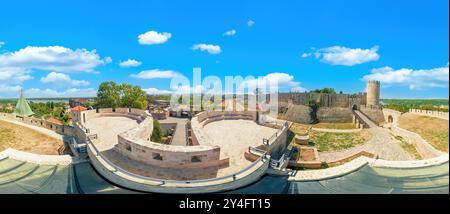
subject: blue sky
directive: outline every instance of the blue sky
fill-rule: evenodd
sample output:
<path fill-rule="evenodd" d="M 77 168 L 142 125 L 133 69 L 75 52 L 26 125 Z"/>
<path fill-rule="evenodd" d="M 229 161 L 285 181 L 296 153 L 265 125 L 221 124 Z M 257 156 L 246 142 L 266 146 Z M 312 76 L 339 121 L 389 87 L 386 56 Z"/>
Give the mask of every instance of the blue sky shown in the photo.
<path fill-rule="evenodd" d="M 164 93 L 170 91 L 170 77 L 183 74 L 191 79 L 193 67 L 201 67 L 203 76 L 216 75 L 220 77 L 236 75 L 262 77 L 279 80 L 280 91 L 300 91 L 328 87 L 349 93 L 364 91 L 366 79 L 376 79 L 382 82 L 382 98 L 448 98 L 449 6 L 448 0 L 434 1 L 232 1 L 96 1 L 36 1 L 4 0 L 0 7 L 0 97 L 18 97 L 17 91 L 23 87 L 28 97 L 45 97 L 82 96 L 95 94 L 97 86 L 103 81 L 113 81 L 140 85 L 150 93 Z M 127 67 L 119 65 L 129 59 Z"/>

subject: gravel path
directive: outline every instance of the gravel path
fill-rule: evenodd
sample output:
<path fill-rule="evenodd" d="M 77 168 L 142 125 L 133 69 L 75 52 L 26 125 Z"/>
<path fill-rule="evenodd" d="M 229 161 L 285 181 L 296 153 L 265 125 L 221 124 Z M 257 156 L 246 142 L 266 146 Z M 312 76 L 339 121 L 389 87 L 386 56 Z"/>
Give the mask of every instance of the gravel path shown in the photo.
<path fill-rule="evenodd" d="M 364 115 L 358 111 L 354 111 L 370 126 L 369 130 L 372 136 L 372 138 L 366 143 L 362 145 L 351 148 L 346 150 L 331 152 L 323 152 L 319 153 L 319 156 L 322 161 L 330 161 L 340 159 L 351 155 L 361 151 L 365 151 L 373 153 L 378 154 L 380 159 L 391 160 L 411 160 L 413 159 L 407 152 L 403 150 L 398 141 L 391 135 L 387 129 L 379 127 L 371 121 Z"/>

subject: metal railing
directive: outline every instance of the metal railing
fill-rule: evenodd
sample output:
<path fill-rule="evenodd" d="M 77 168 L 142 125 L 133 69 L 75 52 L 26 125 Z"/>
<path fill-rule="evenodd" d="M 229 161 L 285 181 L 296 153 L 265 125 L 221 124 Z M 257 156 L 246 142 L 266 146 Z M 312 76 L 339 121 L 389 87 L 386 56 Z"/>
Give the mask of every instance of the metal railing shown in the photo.
<path fill-rule="evenodd" d="M 249 151 L 252 155 L 253 154 L 260 156 L 264 155 L 268 152 L 265 150 L 254 147 L 249 147 Z"/>
<path fill-rule="evenodd" d="M 270 163 L 271 167 L 275 168 L 279 168 L 284 165 L 285 162 L 289 160 L 293 153 L 293 150 L 289 150 L 284 153 L 283 154 L 278 160 L 271 159 Z"/>
<path fill-rule="evenodd" d="M 283 123 L 282 127 L 275 132 L 271 137 L 267 138 L 263 138 L 263 145 L 270 146 L 270 145 L 279 135 L 280 134 L 284 131 L 284 129 L 288 127 L 290 123 L 286 122 L 284 123 Z"/>
<path fill-rule="evenodd" d="M 77 122 L 73 124 L 75 125 L 86 133 L 90 133 L 90 130 L 80 123 Z"/>
<path fill-rule="evenodd" d="M 233 181 L 238 179 L 239 176 L 246 173 L 249 170 L 256 166 L 262 162 L 270 161 L 270 156 L 265 153 L 263 155 L 250 165 L 246 167 L 238 172 L 233 174 L 217 178 L 206 179 L 196 180 L 173 180 L 153 178 L 135 174 L 124 169 L 118 166 L 111 161 L 102 154 L 94 144 L 88 136 L 87 143 L 95 150 L 96 156 L 101 158 L 111 166 L 114 170 L 113 173 L 118 171 L 132 177 L 138 178 L 146 181 L 159 182 L 163 184 L 172 183 L 185 184 L 198 183 L 202 183 L 216 181 L 225 180 L 233 177 Z"/>

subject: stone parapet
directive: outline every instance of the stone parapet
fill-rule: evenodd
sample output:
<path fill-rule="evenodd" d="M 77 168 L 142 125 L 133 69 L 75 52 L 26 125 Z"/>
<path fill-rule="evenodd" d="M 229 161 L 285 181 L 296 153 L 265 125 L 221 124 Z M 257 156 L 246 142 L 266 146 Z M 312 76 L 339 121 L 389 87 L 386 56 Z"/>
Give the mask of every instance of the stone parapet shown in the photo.
<path fill-rule="evenodd" d="M 25 152 L 17 150 L 10 148 L 9 148 L 1 152 L 0 153 L 0 159 L 8 157 L 17 160 L 27 162 L 44 165 L 69 165 L 73 163 L 74 162 L 73 158 L 69 155 L 42 155 Z"/>
<path fill-rule="evenodd" d="M 434 117 L 446 120 L 449 120 L 449 112 L 444 112 L 436 111 L 426 110 L 414 109 L 410 109 L 409 112 L 413 114 L 419 115 L 426 116 Z"/>
<path fill-rule="evenodd" d="M 95 148 L 92 143 L 88 143 L 88 154 L 95 169 L 104 177 L 111 182 L 115 184 L 135 190 L 148 192 L 165 193 L 176 193 L 181 194 L 192 193 L 209 193 L 233 190 L 248 185 L 260 179 L 265 173 L 268 168 L 270 157 L 261 158 L 247 168 L 235 174 L 223 177 L 211 179 L 182 181 L 176 180 L 169 180 L 150 178 L 134 174 L 126 171 L 116 166 L 101 155 Z"/>
<path fill-rule="evenodd" d="M 334 167 L 324 169 L 312 170 L 302 170 L 296 171 L 293 175 L 288 178 L 288 181 L 317 181 L 330 179 L 340 177 L 356 171 L 368 164 L 373 167 L 392 168 L 405 168 L 405 169 L 426 167 L 440 165 L 449 162 L 449 155 L 445 154 L 438 157 L 430 159 L 425 160 L 405 161 L 391 161 L 379 159 L 375 159 L 364 156 L 361 156 L 351 161 L 341 165 Z"/>

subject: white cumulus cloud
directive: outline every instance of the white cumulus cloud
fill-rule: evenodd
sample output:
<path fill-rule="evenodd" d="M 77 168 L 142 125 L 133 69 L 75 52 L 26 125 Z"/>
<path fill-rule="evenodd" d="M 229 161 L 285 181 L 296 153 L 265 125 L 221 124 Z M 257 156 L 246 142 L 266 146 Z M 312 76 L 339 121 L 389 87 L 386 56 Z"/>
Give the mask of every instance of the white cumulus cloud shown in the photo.
<path fill-rule="evenodd" d="M 135 78 L 144 79 L 155 79 L 159 78 L 164 79 L 168 79 L 176 77 L 180 74 L 179 73 L 174 71 L 169 70 L 165 70 L 153 69 L 152 70 L 148 70 L 142 71 L 137 74 L 131 74 L 130 76 Z"/>
<path fill-rule="evenodd" d="M 66 90 L 59 91 L 47 88 L 45 89 L 31 88 L 24 91 L 25 96 L 28 98 L 47 98 L 80 97 L 96 97 L 97 90 L 93 88 L 80 89 L 78 88 L 70 88 Z M 22 88 L 20 85 L 4 85 L 0 84 L 0 98 L 17 98 Z"/>
<path fill-rule="evenodd" d="M 199 94 L 204 93 L 208 90 L 202 85 L 191 86 L 187 85 L 179 85 L 181 86 L 173 87 L 171 88 L 175 94 Z"/>
<path fill-rule="evenodd" d="M 255 23 L 255 21 L 251 20 L 250 19 L 247 23 L 248 28 L 249 27 L 252 27 Z"/>
<path fill-rule="evenodd" d="M 89 51 L 85 49 L 79 49 L 73 50 L 69 48 L 59 46 L 37 47 L 29 46 L 14 52 L 8 52 L 0 55 L 0 67 L 14 67 L 26 69 L 32 69 L 62 72 L 93 72 L 95 67 L 102 65 L 108 62 L 108 58 L 102 60 L 95 50 Z"/>
<path fill-rule="evenodd" d="M 152 95 L 166 94 L 170 94 L 174 92 L 169 90 L 165 90 L 154 88 L 145 88 L 143 89 L 147 94 Z"/>
<path fill-rule="evenodd" d="M 3 45 L 7 44 L 3 41 L 0 41 L 0 49 Z"/>
<path fill-rule="evenodd" d="M 195 50 L 206 51 L 210 54 L 214 55 L 215 54 L 220 54 L 221 52 L 221 47 L 217 45 L 207 44 L 197 44 L 192 47 L 192 48 L 195 52 Z"/>
<path fill-rule="evenodd" d="M 56 98 L 83 97 L 96 97 L 97 91 L 96 89 L 92 88 L 78 89 L 80 88 L 71 88 L 66 90 L 60 91 L 55 90 L 51 89 L 44 89 L 32 88 L 24 91 L 25 95 L 30 98 Z"/>
<path fill-rule="evenodd" d="M 129 59 L 127 60 L 122 62 L 121 61 L 119 65 L 122 67 L 136 67 L 141 65 L 143 63 L 141 62 L 133 59 Z"/>
<path fill-rule="evenodd" d="M 244 88 L 246 87 L 251 88 L 257 88 L 277 90 L 282 89 L 286 89 L 298 91 L 303 91 L 307 90 L 300 86 L 300 82 L 295 81 L 293 76 L 289 74 L 285 73 L 280 73 L 276 72 L 274 73 L 270 73 L 264 76 L 253 79 L 250 79 L 245 81 L 241 83 L 241 87 Z"/>
<path fill-rule="evenodd" d="M 68 85 L 73 86 L 85 86 L 91 84 L 87 81 L 83 80 L 77 80 L 71 79 L 71 77 L 69 75 L 61 73 L 51 72 L 45 77 L 41 78 L 41 81 L 42 83 L 59 85 L 66 86 Z"/>
<path fill-rule="evenodd" d="M 27 69 L 20 68 L 14 67 L 0 67 L 0 80 L 2 83 L 15 84 L 20 84 L 25 81 L 28 80 L 32 79 L 34 78 L 30 75 L 31 71 Z"/>
<path fill-rule="evenodd" d="M 172 36 L 172 34 L 167 32 L 159 33 L 155 31 L 152 30 L 138 36 L 138 40 L 140 44 L 147 45 L 162 44 L 168 41 Z"/>
<path fill-rule="evenodd" d="M 385 67 L 374 69 L 372 69 L 371 73 L 363 77 L 363 81 L 372 80 L 379 80 L 382 84 L 387 85 L 408 86 L 412 90 L 416 89 L 435 88 L 448 88 L 449 84 L 449 68 L 447 64 L 447 66 L 429 69 L 420 69 L 416 70 L 407 68 L 403 68 L 396 70 L 390 67 Z"/>
<path fill-rule="evenodd" d="M 236 30 L 232 29 L 232 30 L 227 31 L 222 35 L 227 36 L 233 36 L 237 33 Z"/>
<path fill-rule="evenodd" d="M 307 53 L 303 53 L 300 57 L 305 58 L 313 55 L 322 62 L 329 64 L 336 65 L 352 66 L 354 65 L 361 64 L 373 61 L 377 61 L 380 57 L 380 56 L 377 52 L 379 48 L 377 45 L 369 49 L 354 48 L 350 48 L 341 46 L 333 46 L 330 47 L 319 49 L 314 52 Z"/>

